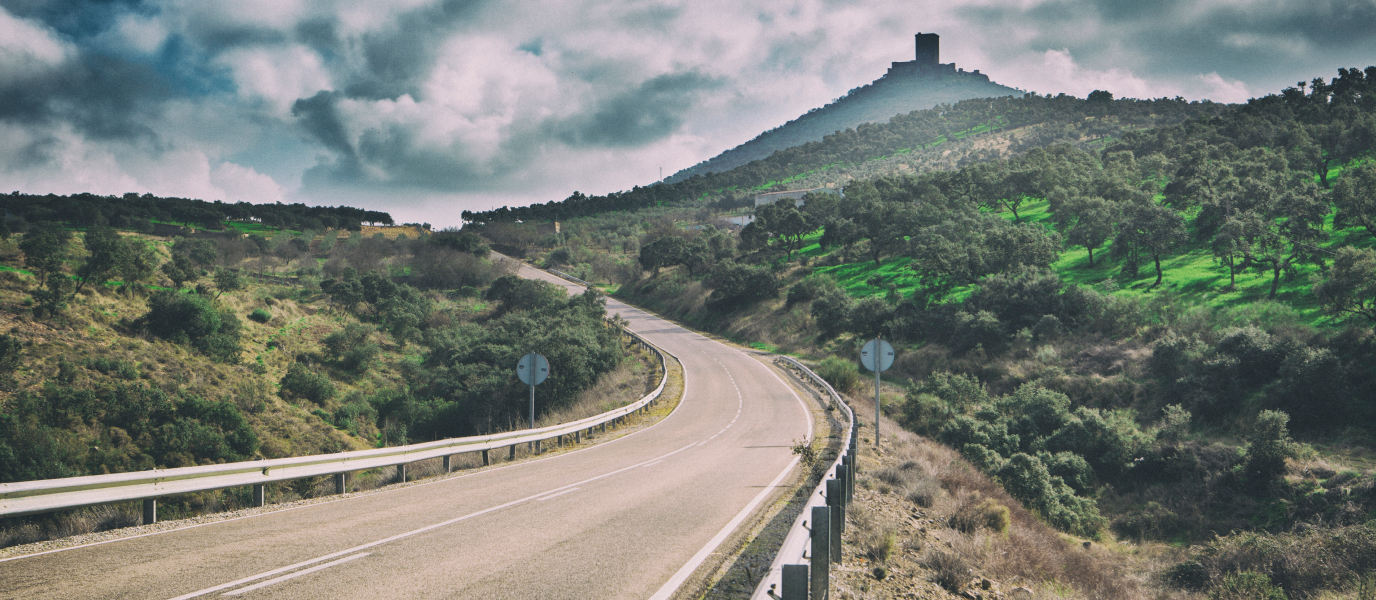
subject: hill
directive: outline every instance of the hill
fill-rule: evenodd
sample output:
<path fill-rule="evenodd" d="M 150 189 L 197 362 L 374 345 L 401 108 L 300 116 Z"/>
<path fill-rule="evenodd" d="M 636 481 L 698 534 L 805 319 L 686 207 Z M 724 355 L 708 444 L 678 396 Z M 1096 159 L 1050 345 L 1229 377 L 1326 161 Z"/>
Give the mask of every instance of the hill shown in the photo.
<path fill-rule="evenodd" d="M 673 183 L 699 175 L 724 172 L 769 156 L 778 151 L 822 140 L 828 135 L 857 127 L 866 123 L 883 123 L 896 116 L 971 99 L 1023 95 L 1023 91 L 991 82 L 986 74 L 953 69 L 948 70 L 891 69 L 889 73 L 869 84 L 852 90 L 846 95 L 823 107 L 817 108 L 783 125 L 765 132 L 749 141 L 708 160 L 678 172 L 665 179 L 664 183 Z"/>
<path fill-rule="evenodd" d="M 1037 586 L 1093 597 L 1254 597 L 1335 598 L 1369 594 L 1376 490 L 1370 455 L 1376 436 L 1376 234 L 1376 66 L 1232 105 L 1120 100 L 1098 91 L 1087 99 L 1031 96 L 959 104 L 939 115 L 926 111 L 778 153 L 753 169 L 784 167 L 778 156 L 838 156 L 864 139 L 913 148 L 903 155 L 866 158 L 841 166 L 796 166 L 791 177 L 846 178 L 843 197 L 823 195 L 756 208 L 754 222 L 737 231 L 722 220 L 722 204 L 708 196 L 680 204 L 564 221 L 563 238 L 539 235 L 540 223 L 495 223 L 479 229 L 507 240 L 528 239 L 527 255 L 615 290 L 616 295 L 758 348 L 799 354 L 857 402 L 870 394 L 854 362 L 858 343 L 881 334 L 900 350 L 883 399 L 885 415 L 969 461 L 924 466 L 953 495 L 966 469 L 975 468 L 999 483 L 1010 499 L 970 494 L 970 507 L 1025 509 L 1062 532 L 1112 549 L 1120 566 L 1082 577 L 1034 575 Z M 961 129 L 925 140 L 970 140 L 959 160 L 926 149 L 911 123 L 937 124 L 959 118 Z M 997 564 L 985 549 L 995 536 L 976 527 L 940 539 L 972 563 Z M 932 500 L 904 489 L 904 478 L 873 475 L 870 489 L 910 496 L 902 511 L 925 511 Z M 1106 592 L 1095 587 L 1124 569 L 1156 590 Z M 682 182 L 749 176 L 752 166 Z M 1006 124 L 972 132 L 969 123 Z"/>
<path fill-rule="evenodd" d="M 494 259 L 476 236 L 409 227 L 347 234 L 277 231 L 254 222 L 254 234 L 223 233 L 207 237 L 166 237 L 110 227 L 100 212 L 81 229 L 67 227 L 36 203 L 13 204 L 25 210 L 0 220 L 0 457 L 0 483 L 336 452 L 519 428 L 528 419 L 528 394 L 510 368 L 525 349 L 538 347 L 564 374 L 542 386 L 537 408 L 541 424 L 564 422 L 610 409 L 643 396 L 650 363 L 604 319 L 603 300 L 594 293 L 569 300 L 561 287 L 514 278 L 514 262 Z M 0 520 L 0 547 L 139 523 L 136 509 L 121 505 Z M 224 490 L 163 499 L 170 518 L 248 505 L 244 490 Z M 304 480 L 269 488 L 275 502 L 318 494 L 322 481 Z M 362 472 L 356 483 L 360 490 L 392 482 L 392 472 Z M 151 224 L 138 213 L 110 211 L 122 221 L 144 230 Z M 107 208 L 130 209 L 115 199 L 95 198 Z M 214 223 L 223 231 L 245 222 Z"/>

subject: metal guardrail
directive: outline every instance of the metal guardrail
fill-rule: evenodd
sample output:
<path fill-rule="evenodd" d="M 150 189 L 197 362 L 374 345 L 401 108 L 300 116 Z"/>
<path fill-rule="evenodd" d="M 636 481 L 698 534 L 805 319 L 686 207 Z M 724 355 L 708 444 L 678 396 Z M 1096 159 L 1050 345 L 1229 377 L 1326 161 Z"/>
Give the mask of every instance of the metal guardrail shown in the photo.
<path fill-rule="evenodd" d="M 846 509 L 854 492 L 856 444 L 856 422 L 854 412 L 825 380 L 793 358 L 781 355 L 780 358 L 798 369 L 827 391 L 832 401 L 846 412 L 849 423 L 842 440 L 842 451 L 823 476 L 789 531 L 768 571 L 751 596 L 752 600 L 821 600 L 828 597 L 830 565 L 841 561 L 841 534 L 844 529 Z"/>
<path fill-rule="evenodd" d="M 573 422 L 540 428 L 488 435 L 457 438 L 396 447 L 297 457 L 145 471 L 0 484 L 0 517 L 11 517 L 118 502 L 144 500 L 145 523 L 156 521 L 156 497 L 253 485 L 255 505 L 263 506 L 263 488 L 264 484 L 320 475 L 336 475 L 336 492 L 344 493 L 344 473 L 395 465 L 403 478 L 406 463 L 444 456 L 446 471 L 450 468 L 450 457 L 460 453 L 483 452 L 484 464 L 489 464 L 487 450 L 511 446 L 533 442 L 538 453 L 541 441 L 571 435 L 577 440 L 587 431 L 648 408 L 660 397 L 667 383 L 668 373 L 665 353 L 638 335 L 622 328 L 623 333 L 660 357 L 662 377 L 657 388 L 636 402 L 620 408 Z"/>
<path fill-rule="evenodd" d="M 564 272 L 553 269 L 544 268 L 544 270 L 565 279 L 582 285 L 586 287 L 592 287 L 595 285 L 591 283 Z"/>

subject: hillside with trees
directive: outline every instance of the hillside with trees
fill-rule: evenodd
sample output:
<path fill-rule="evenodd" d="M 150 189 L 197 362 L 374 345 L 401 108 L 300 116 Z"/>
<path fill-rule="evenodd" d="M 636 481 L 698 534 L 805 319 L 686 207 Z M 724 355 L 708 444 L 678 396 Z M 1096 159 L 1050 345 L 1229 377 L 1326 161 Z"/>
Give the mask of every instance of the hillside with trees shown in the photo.
<path fill-rule="evenodd" d="M 644 395 L 658 365 L 624 339 L 617 325 L 605 320 L 605 298 L 595 291 L 569 299 L 561 286 L 515 278 L 516 263 L 492 255 L 486 242 L 470 232 L 442 231 L 412 239 L 342 230 L 302 231 L 267 228 L 255 220 L 255 233 L 171 238 L 113 226 L 100 211 L 83 221 L 35 219 L 66 215 L 58 205 L 41 214 L 37 203 L 10 209 L 0 245 L 0 483 L 337 452 L 510 430 L 527 426 L 529 395 L 512 370 L 519 356 L 538 348 L 560 371 L 541 388 L 536 409 L 541 423 L 561 422 L 606 411 Z M 139 523 L 135 507 L 99 507 L 75 512 L 0 520 L 0 547 Z M 226 490 L 163 499 L 170 518 L 249 505 L 246 491 Z M 321 494 L 322 481 L 307 479 L 270 488 L 276 502 Z M 374 469 L 355 479 L 362 489 L 392 482 L 392 472 Z M 141 213 L 131 210 L 115 214 L 136 221 Z M 231 232 L 240 221 L 220 225 Z"/>
<path fill-rule="evenodd" d="M 848 165 L 843 195 L 813 194 L 799 207 L 782 202 L 757 209 L 752 223 L 738 230 L 721 219 L 727 192 L 710 192 L 629 212 L 606 212 L 565 222 L 561 236 L 539 220 L 577 206 L 597 214 L 594 200 L 532 207 L 518 224 L 496 219 L 475 228 L 494 242 L 522 247 L 532 259 L 605 285 L 618 296 L 759 348 L 799 354 L 859 403 L 868 393 L 853 360 L 859 344 L 879 334 L 898 345 L 899 357 L 885 393 L 885 414 L 932 441 L 946 445 L 1005 490 L 1009 498 L 1063 533 L 1121 549 L 1120 564 L 1152 582 L 1154 596 L 1118 591 L 1103 597 L 1349 597 L 1376 589 L 1364 576 L 1376 568 L 1376 475 L 1369 462 L 1376 416 L 1369 399 L 1376 396 L 1376 237 L 1367 225 L 1376 170 L 1376 69 L 1350 69 L 1238 105 L 1122 100 L 1100 91 L 1085 99 L 1035 96 L 959 103 L 797 148 L 718 176 L 724 181 L 803 176 L 866 141 L 883 140 L 886 148 L 918 148 L 936 132 L 903 125 L 943 123 L 968 132 L 976 122 L 1003 124 L 974 133 L 962 158 L 905 156 L 908 168 L 862 172 L 883 153 L 860 151 Z"/>

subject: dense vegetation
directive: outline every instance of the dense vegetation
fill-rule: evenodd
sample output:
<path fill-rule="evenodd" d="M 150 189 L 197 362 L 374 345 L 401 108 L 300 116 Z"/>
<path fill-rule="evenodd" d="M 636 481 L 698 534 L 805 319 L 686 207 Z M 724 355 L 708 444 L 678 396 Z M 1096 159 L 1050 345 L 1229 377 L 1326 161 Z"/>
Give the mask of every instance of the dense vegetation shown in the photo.
<path fill-rule="evenodd" d="M 262 235 L 167 239 L 112 228 L 99 213 L 84 231 L 73 231 L 54 221 L 3 220 L 9 235 L 0 241 L 0 309 L 9 331 L 0 336 L 0 482 L 41 479 L 333 452 L 519 428 L 529 423 L 528 388 L 517 382 L 511 365 L 532 349 L 546 355 L 557 370 L 536 396 L 540 419 L 582 417 L 643 394 L 644 380 L 616 326 L 605 319 L 605 301 L 597 291 L 569 299 L 561 286 L 513 278 L 515 263 L 492 257 L 485 241 L 470 233 L 443 231 L 417 238 L 265 230 Z M 41 530 L 63 531 L 66 516 L 0 521 L 0 545 L 42 538 Z M 245 501 L 232 490 L 165 499 L 171 514 Z M 583 396 L 616 371 L 615 395 Z M 313 493 L 310 480 L 283 488 L 299 496 Z"/>
<path fill-rule="evenodd" d="M 1289 544 L 1287 530 L 1330 527 L 1361 552 L 1371 552 L 1363 526 L 1376 506 L 1376 476 L 1342 465 L 1371 446 L 1376 416 L 1368 399 L 1376 395 L 1376 255 L 1370 201 L 1376 194 L 1376 69 L 1368 67 L 1230 107 L 1114 100 L 1102 91 L 1087 99 L 1034 97 L 959 104 L 968 113 L 996 109 L 985 121 L 1057 106 L 1056 120 L 980 133 L 959 161 L 911 156 L 909 168 L 846 181 L 843 196 L 813 194 L 798 207 L 782 202 L 756 209 L 753 222 L 736 232 L 719 219 L 711 200 L 566 222 L 563 238 L 546 234 L 538 224 L 491 223 L 479 229 L 525 247 L 585 279 L 608 282 L 618 295 L 763 348 L 850 359 L 860 341 L 879 334 L 898 343 L 901 354 L 893 376 L 906 384 L 885 400 L 892 416 L 910 428 L 954 447 L 1050 524 L 1083 537 L 1188 544 L 1237 530 L 1264 544 Z M 1280 563 L 1221 561 L 1205 553 L 1190 585 L 1218 595 L 1275 588 L 1294 598 L 1349 591 L 1364 562 L 1333 567 L 1331 580 L 1290 577 Z M 1148 106 L 1197 111 L 1178 122 L 1110 130 L 1101 139 L 1066 133 Z M 840 388 L 855 388 L 856 368 L 831 360 L 822 369 Z M 823 154 L 846 146 L 840 134 L 809 150 Z M 894 146 L 915 147 L 920 139 L 895 137 Z M 935 123 L 940 110 L 911 117 Z"/>
<path fill-rule="evenodd" d="M 147 233 L 152 233 L 154 223 L 175 223 L 216 231 L 235 226 L 303 230 L 319 230 L 329 228 L 345 230 L 358 230 L 362 224 L 393 225 L 393 220 L 387 213 L 344 206 L 332 207 L 297 204 L 255 204 L 244 202 L 231 203 L 129 193 L 119 196 L 103 196 L 86 193 L 67 196 L 26 194 L 16 191 L 6 196 L 0 196 L 0 208 L 9 214 L 14 227 L 23 230 L 28 223 L 61 222 L 70 227 L 84 228 L 95 223 L 98 214 L 118 228 Z"/>
<path fill-rule="evenodd" d="M 896 155 L 930 156 L 937 161 L 953 142 L 977 134 L 1043 126 L 1020 140 L 1018 150 L 1065 140 L 1101 140 L 1134 129 L 1181 122 L 1202 115 L 1213 115 L 1225 110 L 1222 105 L 1168 99 L 1097 102 L 1085 111 L 1085 101 L 1062 94 L 1054 97 L 1029 94 L 1021 98 L 1008 97 L 965 101 L 900 115 L 883 124 L 868 123 L 826 136 L 823 140 L 790 148 L 725 172 L 698 176 L 669 184 L 641 187 L 602 196 L 588 196 L 576 191 L 563 201 L 478 212 L 463 211 L 464 222 L 479 224 L 518 221 L 546 221 L 688 203 L 711 197 L 726 205 L 739 205 L 759 190 L 784 189 L 786 184 L 814 171 L 834 170 L 841 174 L 870 160 Z"/>

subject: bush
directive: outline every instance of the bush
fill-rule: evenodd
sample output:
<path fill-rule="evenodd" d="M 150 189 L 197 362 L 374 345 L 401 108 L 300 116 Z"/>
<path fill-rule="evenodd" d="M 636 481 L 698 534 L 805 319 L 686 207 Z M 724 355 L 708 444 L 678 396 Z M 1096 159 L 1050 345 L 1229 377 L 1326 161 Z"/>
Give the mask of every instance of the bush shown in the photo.
<path fill-rule="evenodd" d="M 949 523 L 952 528 L 967 534 L 973 534 L 982 528 L 986 528 L 1002 535 L 1008 531 L 1011 521 L 1011 514 L 1010 509 L 991 498 L 983 498 L 976 492 L 967 496 L 963 499 L 949 519 Z"/>
<path fill-rule="evenodd" d="M 378 346 L 369 340 L 373 328 L 357 323 L 351 323 L 329 335 L 323 341 L 328 356 L 342 368 L 356 374 L 362 374 L 370 369 L 379 352 Z"/>
<path fill-rule="evenodd" d="M 730 262 L 723 262 L 713 269 L 710 275 L 704 280 L 704 284 L 713 290 L 706 301 L 707 307 L 715 309 L 728 310 L 778 296 L 778 283 L 776 277 L 769 269 Z"/>
<path fill-rule="evenodd" d="M 279 394 L 285 399 L 299 398 L 309 400 L 317 404 L 323 404 L 333 398 L 336 393 L 335 387 L 328 377 L 313 371 L 302 363 L 294 362 L 289 367 L 287 372 L 280 381 Z"/>
<path fill-rule="evenodd" d="M 800 281 L 790 288 L 786 300 L 786 307 L 790 308 L 802 303 L 810 302 L 821 296 L 826 289 L 826 286 L 823 279 L 819 277 L 809 277 Z"/>
<path fill-rule="evenodd" d="M 1286 600 L 1286 595 L 1282 590 L 1272 584 L 1269 577 L 1264 574 L 1248 571 L 1238 573 L 1226 576 L 1220 584 L 1209 595 L 1209 600 Z"/>
<path fill-rule="evenodd" d="M 0 374 L 7 374 L 12 372 L 18 367 L 22 354 L 23 344 L 17 339 L 7 334 L 0 334 Z"/>
<path fill-rule="evenodd" d="M 153 334 L 176 343 L 192 346 L 203 353 L 220 362 L 237 363 L 241 349 L 239 345 L 241 332 L 241 323 L 233 313 L 216 309 L 210 299 L 197 294 L 184 294 L 174 291 L 160 291 L 149 298 L 149 311 L 139 321 Z"/>
<path fill-rule="evenodd" d="M 247 317 L 251 320 L 260 323 L 266 323 L 272 319 L 272 315 L 271 312 L 265 309 L 259 308 L 251 312 Z"/>
<path fill-rule="evenodd" d="M 958 555 L 935 550 L 929 554 L 924 562 L 924 566 L 933 571 L 933 582 L 953 593 L 957 593 L 963 590 L 970 577 L 970 566 Z"/>
<path fill-rule="evenodd" d="M 859 386 L 860 378 L 858 370 L 854 363 L 836 356 L 829 356 L 816 367 L 815 372 L 825 380 L 838 392 L 843 394 L 853 391 Z"/>

